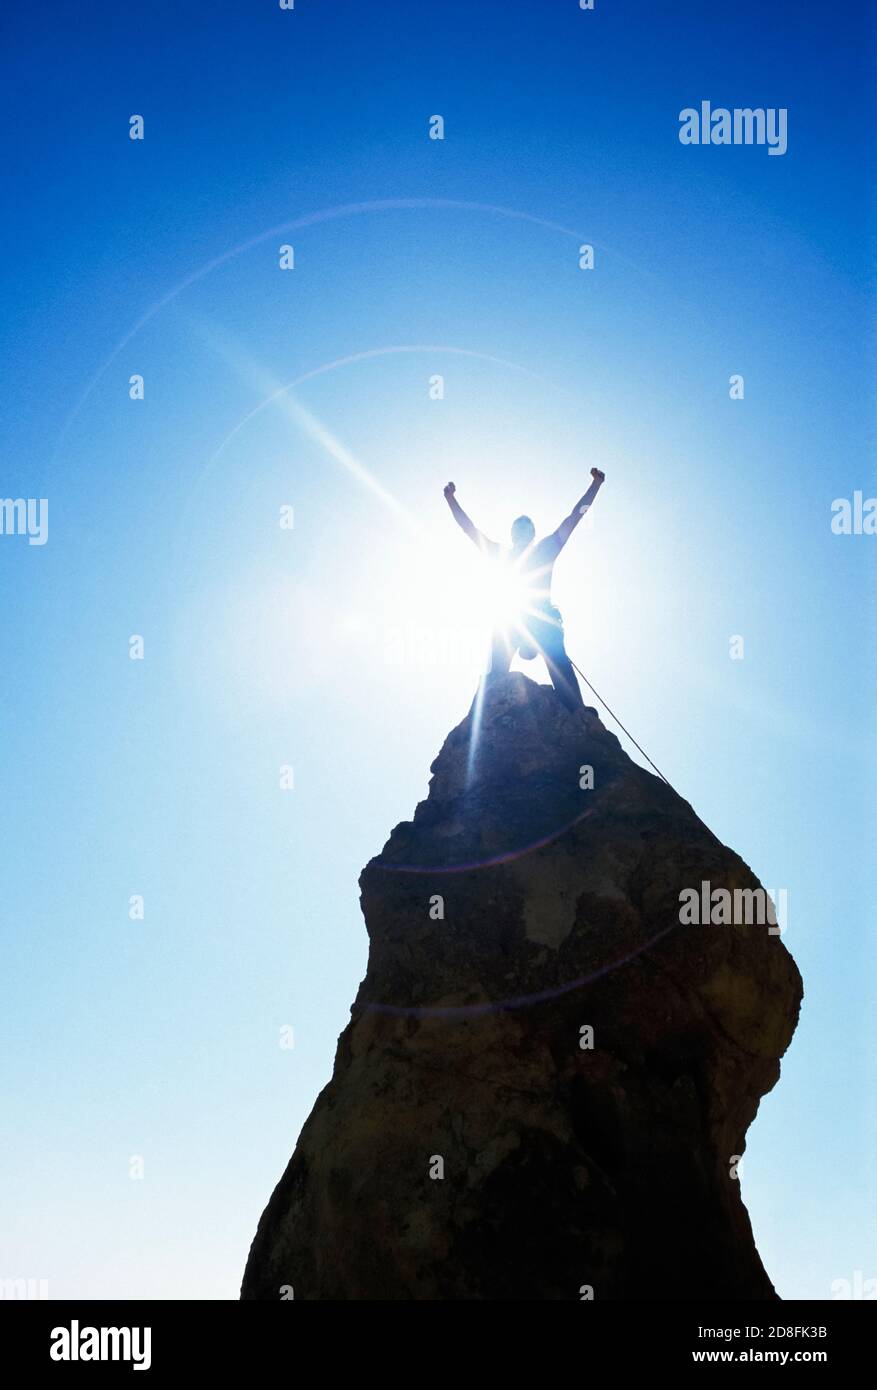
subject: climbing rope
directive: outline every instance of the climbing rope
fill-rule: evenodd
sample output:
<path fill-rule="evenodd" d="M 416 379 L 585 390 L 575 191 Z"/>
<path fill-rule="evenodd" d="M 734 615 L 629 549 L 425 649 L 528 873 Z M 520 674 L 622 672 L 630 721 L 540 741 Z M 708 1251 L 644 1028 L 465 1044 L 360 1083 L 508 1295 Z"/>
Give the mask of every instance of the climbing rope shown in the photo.
<path fill-rule="evenodd" d="M 591 683 L 574 661 L 570 658 L 571 664 L 585 684 L 646 760 L 662 780 L 675 792 L 675 788 L 672 785 L 606 702 L 599 694 Z"/>

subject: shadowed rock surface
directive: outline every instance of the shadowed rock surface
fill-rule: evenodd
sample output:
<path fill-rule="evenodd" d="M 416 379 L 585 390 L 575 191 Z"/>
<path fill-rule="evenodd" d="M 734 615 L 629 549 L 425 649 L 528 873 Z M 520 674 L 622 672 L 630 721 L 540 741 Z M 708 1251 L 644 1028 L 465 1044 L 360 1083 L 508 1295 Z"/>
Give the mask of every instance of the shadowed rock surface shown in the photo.
<path fill-rule="evenodd" d="M 496 683 L 484 701 L 477 753 L 469 778 L 471 714 L 451 733 L 433 765 L 429 794 L 361 875 L 362 905 L 370 940 L 369 965 L 338 1046 L 333 1077 L 321 1093 L 258 1226 L 244 1276 L 242 1298 L 275 1300 L 291 1284 L 296 1299 L 573 1299 L 591 1285 L 596 1299 L 774 1298 L 732 1170 L 761 1097 L 774 1086 L 797 1020 L 802 993 L 799 972 L 780 938 L 763 925 L 679 925 L 679 894 L 685 888 L 758 888 L 758 881 L 736 853 L 719 844 L 682 798 L 631 761 L 594 712 L 568 713 L 550 688 L 515 673 Z M 580 789 L 580 767 L 593 767 L 594 790 Z M 584 1025 L 594 1028 L 593 1049 L 579 1047 Z M 444 920 L 429 914 L 437 894 L 443 899 Z"/>

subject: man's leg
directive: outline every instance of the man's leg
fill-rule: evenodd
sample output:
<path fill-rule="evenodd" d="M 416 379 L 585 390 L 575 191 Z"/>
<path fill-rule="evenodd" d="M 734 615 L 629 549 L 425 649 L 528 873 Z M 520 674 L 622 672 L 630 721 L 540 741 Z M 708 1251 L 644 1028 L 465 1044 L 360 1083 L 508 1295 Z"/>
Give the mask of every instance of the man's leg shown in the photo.
<path fill-rule="evenodd" d="M 585 708 L 581 690 L 572 665 L 567 655 L 564 651 L 561 655 L 547 662 L 549 673 L 555 689 L 566 707 L 572 711 Z"/>
<path fill-rule="evenodd" d="M 553 629 L 543 644 L 542 651 L 554 688 L 566 707 L 572 711 L 585 708 L 578 680 L 571 662 L 565 650 L 563 631 L 561 627 Z"/>
<path fill-rule="evenodd" d="M 508 673 L 514 653 L 512 646 L 506 633 L 501 630 L 497 630 L 493 633 L 490 650 L 488 666 L 483 679 L 488 680 L 492 677 L 502 676 Z"/>

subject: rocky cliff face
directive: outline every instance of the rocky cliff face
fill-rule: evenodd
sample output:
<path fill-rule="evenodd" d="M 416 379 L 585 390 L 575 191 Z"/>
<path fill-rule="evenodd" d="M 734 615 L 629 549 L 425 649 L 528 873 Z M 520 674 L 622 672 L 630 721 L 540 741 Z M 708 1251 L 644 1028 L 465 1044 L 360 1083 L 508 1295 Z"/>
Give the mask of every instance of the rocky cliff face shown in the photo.
<path fill-rule="evenodd" d="M 694 888 L 755 889 L 759 883 L 737 854 L 721 845 L 679 796 L 630 760 L 593 711 L 567 713 L 552 690 L 513 673 L 488 690 L 473 758 L 471 713 L 448 737 L 434 765 L 428 796 L 362 872 L 362 905 L 371 942 L 368 969 L 339 1042 L 333 1077 L 318 1099 L 258 1226 L 243 1280 L 242 1298 L 277 1299 L 289 1284 L 298 1299 L 581 1299 L 591 1288 L 595 1299 L 774 1298 L 732 1170 L 761 1097 L 774 1086 L 797 1020 L 802 991 L 800 976 L 781 939 L 764 924 L 680 924 L 680 892 Z"/>

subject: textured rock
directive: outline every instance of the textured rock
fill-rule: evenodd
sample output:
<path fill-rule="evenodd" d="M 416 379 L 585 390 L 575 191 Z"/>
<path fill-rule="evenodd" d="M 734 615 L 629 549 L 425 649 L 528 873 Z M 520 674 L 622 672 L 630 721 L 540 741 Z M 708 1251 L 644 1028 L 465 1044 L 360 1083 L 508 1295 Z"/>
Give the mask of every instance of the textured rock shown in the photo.
<path fill-rule="evenodd" d="M 258 1227 L 244 1277 L 241 1297 L 277 1299 L 286 1284 L 298 1299 L 574 1299 L 587 1284 L 597 1299 L 775 1298 L 758 1255 L 738 1182 L 729 1175 L 762 1096 L 772 1088 L 797 1021 L 802 991 L 798 970 L 780 938 L 763 925 L 679 925 L 679 894 L 691 887 L 757 888 L 753 874 L 665 783 L 633 764 L 593 711 L 567 713 L 551 689 L 514 674 L 497 682 L 484 700 L 477 754 L 470 767 L 472 712 L 449 736 L 433 766 L 429 795 L 362 872 L 362 904 L 370 940 L 369 966 L 338 1047 L 333 1077 L 321 1094 Z M 581 766 L 594 767 L 594 790 L 580 789 Z M 584 1025 L 594 1028 L 593 1049 L 579 1047 Z M 429 916 L 436 894 L 444 900 L 444 920 Z"/>

